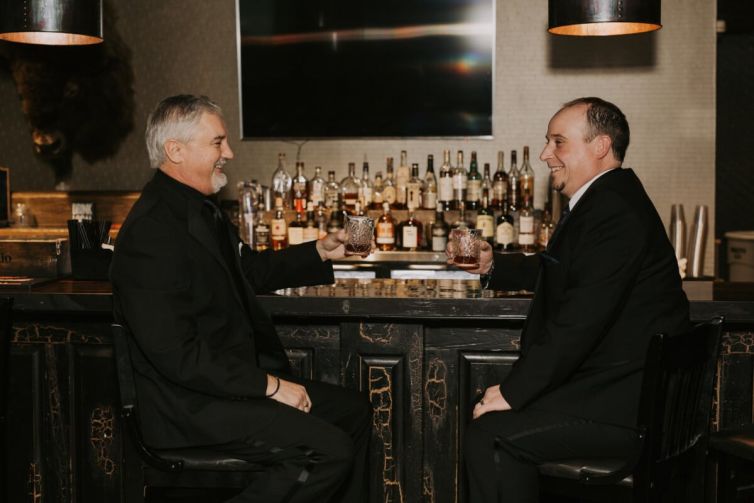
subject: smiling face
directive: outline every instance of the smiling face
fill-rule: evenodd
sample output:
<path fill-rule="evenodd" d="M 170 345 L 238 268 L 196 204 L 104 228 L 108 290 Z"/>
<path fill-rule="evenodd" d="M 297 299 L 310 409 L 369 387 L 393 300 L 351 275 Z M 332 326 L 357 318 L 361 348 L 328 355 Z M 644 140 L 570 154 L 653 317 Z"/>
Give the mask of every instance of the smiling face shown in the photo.
<path fill-rule="evenodd" d="M 546 137 L 546 144 L 540 156 L 540 160 L 546 162 L 550 170 L 553 188 L 570 197 L 587 182 L 602 171 L 602 147 L 596 144 L 603 141 L 605 137 L 598 137 L 586 142 L 587 132 L 587 121 L 586 117 L 587 105 L 579 104 L 561 110 L 550 120 Z"/>
<path fill-rule="evenodd" d="M 169 173 L 183 183 L 206 195 L 217 193 L 227 182 L 227 177 L 223 170 L 224 164 L 235 156 L 228 144 L 226 127 L 221 117 L 215 114 L 205 112 L 193 129 L 192 139 L 187 142 L 176 141 L 176 152 L 175 160 L 179 161 L 173 173 Z M 169 152 L 167 157 L 174 157 Z"/>

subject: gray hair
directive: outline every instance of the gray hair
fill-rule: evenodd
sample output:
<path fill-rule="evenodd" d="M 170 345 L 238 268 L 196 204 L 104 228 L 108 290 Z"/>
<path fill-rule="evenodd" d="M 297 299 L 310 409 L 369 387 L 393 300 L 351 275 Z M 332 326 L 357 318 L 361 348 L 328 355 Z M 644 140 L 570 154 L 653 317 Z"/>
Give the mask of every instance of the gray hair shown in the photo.
<path fill-rule="evenodd" d="M 151 113 L 148 118 L 145 133 L 145 140 L 150 162 L 152 168 L 159 168 L 165 160 L 164 144 L 169 140 L 174 139 L 185 143 L 193 138 L 194 128 L 201 118 L 203 113 L 211 113 L 222 117 L 222 111 L 220 107 L 206 96 L 178 95 L 163 99 Z"/>

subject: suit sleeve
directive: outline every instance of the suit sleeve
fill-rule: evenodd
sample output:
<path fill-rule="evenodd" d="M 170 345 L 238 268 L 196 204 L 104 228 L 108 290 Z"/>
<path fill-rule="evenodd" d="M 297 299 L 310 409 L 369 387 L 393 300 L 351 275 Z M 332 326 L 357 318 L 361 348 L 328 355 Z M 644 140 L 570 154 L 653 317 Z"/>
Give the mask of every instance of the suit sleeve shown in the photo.
<path fill-rule="evenodd" d="M 593 198 L 592 210 L 585 217 L 585 223 L 577 236 L 571 236 L 573 258 L 562 291 L 547 290 L 542 294 L 558 296 L 547 306 L 552 306 L 543 325 L 544 334 L 532 334 L 536 342 L 523 354 L 501 385 L 501 392 L 514 409 L 524 407 L 538 397 L 561 384 L 573 374 L 601 339 L 631 290 L 633 284 L 640 271 L 647 238 L 636 217 L 614 199 Z"/>
<path fill-rule="evenodd" d="M 143 354 L 161 375 L 173 383 L 199 393 L 230 399 L 244 399 L 265 396 L 267 382 L 266 372 L 254 365 L 256 360 L 251 339 L 230 351 L 213 343 L 220 338 L 212 336 L 212 327 L 198 327 L 192 301 L 194 293 L 191 282 L 189 259 L 182 248 L 180 236 L 173 236 L 173 229 L 148 217 L 143 217 L 128 229 L 128 235 L 118 240 L 111 270 L 116 316 L 121 313 Z"/>
<path fill-rule="evenodd" d="M 493 255 L 494 267 L 487 288 L 492 290 L 511 291 L 525 290 L 534 291 L 540 263 L 539 255 L 526 255 L 518 253 L 512 254 L 504 254 L 496 253 Z"/>
<path fill-rule="evenodd" d="M 283 250 L 275 251 L 269 249 L 262 252 L 252 252 L 248 246 L 244 244 L 241 249 L 241 262 L 243 271 L 255 292 L 260 293 L 285 288 L 334 283 L 333 267 L 330 261 L 323 262 L 316 248 L 315 241 L 289 247 Z"/>

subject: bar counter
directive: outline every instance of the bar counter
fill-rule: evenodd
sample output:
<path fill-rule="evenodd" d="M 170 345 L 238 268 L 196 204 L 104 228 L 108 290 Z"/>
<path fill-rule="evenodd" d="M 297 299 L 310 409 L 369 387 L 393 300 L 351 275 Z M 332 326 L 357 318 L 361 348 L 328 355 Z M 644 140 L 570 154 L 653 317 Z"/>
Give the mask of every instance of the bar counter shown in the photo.
<path fill-rule="evenodd" d="M 519 337 L 532 296 L 525 292 L 494 292 L 481 290 L 477 281 L 446 280 L 340 279 L 335 285 L 292 289 L 260 296 L 261 303 L 271 312 L 296 374 L 364 390 L 369 396 L 374 410 L 370 478 L 371 502 L 465 502 L 459 451 L 474 399 L 486 386 L 501 381 L 517 358 Z M 124 438 L 117 411 L 117 384 L 110 343 L 111 291 L 108 282 L 58 280 L 1 287 L 15 299 L 8 423 L 9 455 L 9 501 L 59 501 L 140 501 L 142 490 L 134 454 Z M 686 282 L 694 319 L 699 320 L 720 314 L 727 316 L 713 428 L 730 427 L 752 422 L 754 388 L 754 285 Z"/>

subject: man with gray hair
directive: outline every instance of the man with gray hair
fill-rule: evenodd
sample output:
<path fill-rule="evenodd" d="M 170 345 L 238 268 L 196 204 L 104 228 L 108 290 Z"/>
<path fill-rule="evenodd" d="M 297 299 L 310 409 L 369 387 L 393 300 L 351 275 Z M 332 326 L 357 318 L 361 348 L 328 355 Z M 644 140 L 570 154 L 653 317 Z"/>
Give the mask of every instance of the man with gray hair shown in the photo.
<path fill-rule="evenodd" d="M 345 257 L 343 232 L 281 251 L 255 253 L 242 243 L 212 198 L 227 182 L 224 165 L 233 158 L 220 108 L 206 97 L 182 95 L 164 99 L 149 116 L 145 137 L 151 164 L 157 171 L 133 207 L 119 234 L 111 268 L 115 320 L 128 327 L 133 336 L 129 338 L 140 405 L 140 420 L 147 445 L 158 448 L 205 447 L 270 467 L 231 502 L 275 502 L 366 501 L 365 464 L 370 428 L 370 405 L 363 394 L 324 383 L 292 377 L 289 362 L 270 318 L 256 300 L 255 293 L 290 287 L 334 282 L 331 260 Z"/>

